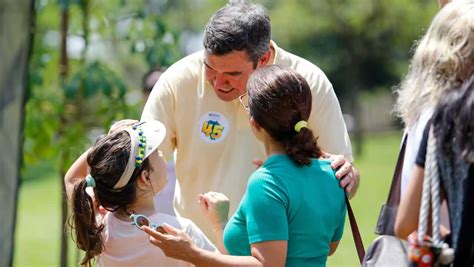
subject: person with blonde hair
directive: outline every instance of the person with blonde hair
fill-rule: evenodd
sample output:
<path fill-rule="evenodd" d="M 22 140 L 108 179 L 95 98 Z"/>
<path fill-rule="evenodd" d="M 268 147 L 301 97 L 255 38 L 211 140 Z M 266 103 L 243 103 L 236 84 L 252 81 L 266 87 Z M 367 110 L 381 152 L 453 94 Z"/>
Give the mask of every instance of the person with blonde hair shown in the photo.
<path fill-rule="evenodd" d="M 413 167 L 424 129 L 442 92 L 450 88 L 454 88 L 463 82 L 473 70 L 472 66 L 474 46 L 474 0 L 458 0 L 446 4 L 434 18 L 426 33 L 418 43 L 408 73 L 397 90 L 398 98 L 396 105 L 396 111 L 403 121 L 406 127 L 405 131 L 408 135 L 402 174 L 401 191 L 402 197 L 406 190 Z"/>
<path fill-rule="evenodd" d="M 450 234 L 444 238 L 454 250 L 454 261 L 452 266 L 474 266 L 474 197 L 473 193 L 474 187 L 474 73 L 460 86 L 449 90 L 445 90 L 435 108 L 432 118 L 425 128 L 416 161 L 416 165 L 406 193 L 401 202 L 397 215 L 395 230 L 398 237 L 407 239 L 408 235 L 417 229 L 420 213 L 420 208 L 426 184 L 425 179 L 440 179 L 440 198 L 447 200 L 451 229 Z M 408 242 L 413 242 L 411 235 Z"/>

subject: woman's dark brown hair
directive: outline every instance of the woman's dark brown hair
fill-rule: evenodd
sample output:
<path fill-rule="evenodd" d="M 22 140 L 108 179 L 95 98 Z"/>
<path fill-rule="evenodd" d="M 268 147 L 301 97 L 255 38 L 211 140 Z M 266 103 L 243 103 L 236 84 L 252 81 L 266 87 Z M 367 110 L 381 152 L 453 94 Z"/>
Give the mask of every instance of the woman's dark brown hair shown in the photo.
<path fill-rule="evenodd" d="M 311 162 L 311 158 L 320 158 L 321 152 L 317 145 L 317 142 L 312 132 L 309 128 L 302 128 L 298 134 L 295 129 L 295 124 L 302 120 L 308 121 L 311 112 L 312 102 L 312 96 L 308 83 L 302 76 L 291 69 L 282 67 L 277 65 L 273 65 L 265 67 L 259 68 L 250 76 L 247 86 L 250 114 L 259 125 L 276 141 L 280 143 L 290 158 L 298 165 L 309 165 Z"/>
<path fill-rule="evenodd" d="M 96 223 L 95 205 L 99 205 L 110 211 L 122 210 L 128 213 L 129 208 L 136 198 L 137 178 L 142 171 L 150 169 L 148 159 L 145 159 L 140 167 L 135 169 L 129 182 L 122 188 L 112 189 L 121 176 L 128 162 L 130 153 L 130 135 L 125 131 L 115 132 L 98 139 L 88 154 L 87 161 L 90 168 L 90 175 L 94 178 L 96 185 L 93 189 L 96 202 L 95 204 L 86 191 L 87 184 L 85 179 L 83 179 L 75 185 L 71 199 L 72 213 L 69 224 L 76 237 L 75 241 L 79 249 L 85 251 L 85 255 L 79 265 L 86 266 L 91 266 L 91 261 L 103 251 L 103 241 L 101 235 L 104 225 Z"/>

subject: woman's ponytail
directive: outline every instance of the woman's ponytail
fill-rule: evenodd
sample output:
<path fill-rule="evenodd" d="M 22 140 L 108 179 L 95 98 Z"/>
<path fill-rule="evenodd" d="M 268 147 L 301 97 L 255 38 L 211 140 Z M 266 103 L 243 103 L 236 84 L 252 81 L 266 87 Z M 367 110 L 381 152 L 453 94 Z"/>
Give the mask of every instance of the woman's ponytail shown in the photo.
<path fill-rule="evenodd" d="M 300 129 L 301 130 L 293 135 L 289 136 L 281 141 L 286 153 L 296 164 L 301 165 L 309 165 L 311 162 L 311 158 L 317 158 L 321 156 L 321 152 L 317 145 L 317 142 L 313 135 L 312 131 L 309 128 L 305 127 Z"/>
<path fill-rule="evenodd" d="M 103 225 L 98 225 L 96 221 L 95 210 L 93 199 L 86 191 L 87 183 L 85 179 L 77 183 L 74 188 L 71 200 L 72 214 L 70 221 L 70 225 L 73 230 L 76 240 L 77 247 L 86 252 L 80 263 L 81 266 L 92 266 L 91 261 L 103 251 L 103 243 L 101 233 L 104 227 Z"/>
<path fill-rule="evenodd" d="M 276 65 L 271 65 L 256 69 L 248 80 L 247 89 L 250 114 L 257 123 L 276 141 L 280 143 L 286 154 L 298 165 L 309 165 L 312 158 L 317 158 L 321 156 L 321 152 L 317 145 L 317 141 L 312 132 L 308 127 L 308 121 L 310 117 L 312 106 L 312 97 L 311 90 L 306 80 L 297 72 L 289 68 Z"/>

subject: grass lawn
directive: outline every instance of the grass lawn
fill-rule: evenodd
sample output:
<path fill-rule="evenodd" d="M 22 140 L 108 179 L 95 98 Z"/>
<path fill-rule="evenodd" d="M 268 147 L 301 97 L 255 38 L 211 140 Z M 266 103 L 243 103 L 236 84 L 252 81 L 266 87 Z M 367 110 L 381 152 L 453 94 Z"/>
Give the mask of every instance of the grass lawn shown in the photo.
<path fill-rule="evenodd" d="M 15 245 L 14 266 L 59 266 L 59 259 L 60 233 L 63 229 L 60 216 L 61 205 L 60 200 L 61 179 L 57 175 L 54 166 L 54 162 L 47 162 L 27 167 L 23 173 L 24 177 L 20 190 Z M 366 248 L 375 237 L 373 233 L 379 210 L 386 199 L 397 154 L 400 141 L 401 133 L 388 133 L 368 136 L 365 140 L 363 155 L 356 158 L 355 166 L 360 170 L 362 178 L 361 185 L 356 197 L 351 201 Z M 328 261 L 328 266 L 358 266 L 358 260 L 353 242 L 349 222 L 346 220 L 345 234 L 334 256 L 330 257 Z M 70 266 L 75 266 L 77 255 L 73 243 L 70 243 L 70 255 L 69 260 Z"/>

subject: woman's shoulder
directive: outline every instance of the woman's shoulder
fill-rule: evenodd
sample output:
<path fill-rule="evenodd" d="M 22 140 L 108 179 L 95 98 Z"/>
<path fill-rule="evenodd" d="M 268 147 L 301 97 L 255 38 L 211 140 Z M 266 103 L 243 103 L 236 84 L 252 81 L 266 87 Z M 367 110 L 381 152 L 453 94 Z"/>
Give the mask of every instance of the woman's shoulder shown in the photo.
<path fill-rule="evenodd" d="M 328 158 L 315 158 L 313 159 L 312 160 L 312 164 L 315 164 L 319 166 L 330 166 L 332 162 L 332 160 Z"/>
<path fill-rule="evenodd" d="M 323 158 L 315 159 L 317 158 L 312 159 L 311 164 L 303 166 L 298 165 L 292 161 L 290 157 L 286 155 L 275 155 L 270 158 L 258 169 L 250 176 L 249 180 L 249 184 L 260 183 L 273 183 L 278 182 L 281 177 L 293 176 L 304 173 L 308 171 L 312 173 L 317 172 L 323 172 L 335 177 L 335 170 L 332 169 L 331 164 L 331 160 Z"/>

